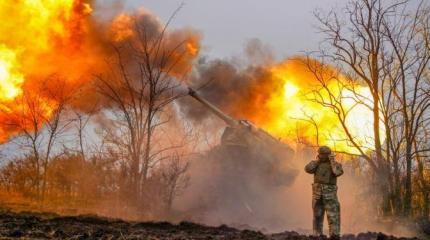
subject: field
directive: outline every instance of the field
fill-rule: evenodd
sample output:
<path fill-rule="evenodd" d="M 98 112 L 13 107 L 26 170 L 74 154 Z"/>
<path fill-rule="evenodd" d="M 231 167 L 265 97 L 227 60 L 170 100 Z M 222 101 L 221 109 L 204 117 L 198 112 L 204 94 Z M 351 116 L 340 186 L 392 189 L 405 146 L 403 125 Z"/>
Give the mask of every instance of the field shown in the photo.
<path fill-rule="evenodd" d="M 181 222 L 177 224 L 173 224 L 166 222 L 129 222 L 116 219 L 110 219 L 91 215 L 71 216 L 61 216 L 50 213 L 35 213 L 25 212 L 17 213 L 6 211 L 0 213 L 0 239 L 111 239 L 180 239 L 184 240 L 193 239 L 249 239 L 286 240 L 293 239 L 297 240 L 302 239 L 327 239 L 324 237 L 314 237 L 302 235 L 295 232 L 287 232 L 272 234 L 251 230 L 240 230 L 223 225 L 216 227 L 206 226 L 188 222 Z M 379 233 L 362 233 L 357 235 L 344 235 L 341 239 L 407 239 L 405 238 L 397 238 Z"/>

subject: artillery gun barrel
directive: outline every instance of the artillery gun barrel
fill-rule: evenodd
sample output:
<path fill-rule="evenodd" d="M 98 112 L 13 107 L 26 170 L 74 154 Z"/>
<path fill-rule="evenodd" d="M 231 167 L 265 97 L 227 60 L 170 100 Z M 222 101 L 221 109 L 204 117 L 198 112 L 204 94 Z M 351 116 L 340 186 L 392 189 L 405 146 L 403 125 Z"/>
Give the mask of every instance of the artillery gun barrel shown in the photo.
<path fill-rule="evenodd" d="M 212 112 L 232 127 L 235 127 L 239 125 L 239 123 L 234 119 L 224 113 L 216 107 L 198 95 L 192 88 L 188 88 L 188 94 L 195 99 L 201 103 L 206 107 Z"/>

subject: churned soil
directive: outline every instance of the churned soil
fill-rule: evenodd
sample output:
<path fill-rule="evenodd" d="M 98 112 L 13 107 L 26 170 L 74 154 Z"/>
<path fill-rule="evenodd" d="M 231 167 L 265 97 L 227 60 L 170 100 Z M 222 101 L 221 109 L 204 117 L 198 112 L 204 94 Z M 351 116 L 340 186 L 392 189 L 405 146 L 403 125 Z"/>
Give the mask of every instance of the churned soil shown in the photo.
<path fill-rule="evenodd" d="M 25 213 L 3 212 L 0 215 L 0 239 L 110 239 L 149 239 L 153 240 L 164 239 L 179 239 L 183 240 L 194 239 L 209 239 L 213 240 L 220 239 L 231 240 L 235 239 L 266 240 L 276 240 L 327 239 L 324 237 L 312 237 L 299 234 L 295 232 L 286 232 L 274 234 L 264 234 L 258 231 L 248 230 L 240 230 L 223 225 L 216 227 L 211 227 L 188 222 L 182 222 L 178 224 L 173 224 L 166 222 L 130 222 L 119 220 L 86 215 L 76 216 L 61 216 L 53 214 L 41 213 Z M 369 239 L 406 239 L 385 235 L 381 233 L 364 233 L 356 235 L 348 235 L 342 236 L 342 239 L 358 239 L 362 240 Z"/>

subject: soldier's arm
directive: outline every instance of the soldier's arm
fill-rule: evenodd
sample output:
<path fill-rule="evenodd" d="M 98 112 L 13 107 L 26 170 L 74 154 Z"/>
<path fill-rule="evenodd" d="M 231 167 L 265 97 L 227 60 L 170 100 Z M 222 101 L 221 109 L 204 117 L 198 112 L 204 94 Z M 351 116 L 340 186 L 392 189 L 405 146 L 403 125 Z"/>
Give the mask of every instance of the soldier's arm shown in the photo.
<path fill-rule="evenodd" d="M 332 161 L 331 159 L 331 166 L 333 174 L 337 177 L 342 176 L 344 172 L 341 164 L 333 159 Z"/>
<path fill-rule="evenodd" d="M 318 166 L 318 161 L 314 160 L 312 161 L 305 166 L 305 171 L 310 174 L 314 174 Z"/>

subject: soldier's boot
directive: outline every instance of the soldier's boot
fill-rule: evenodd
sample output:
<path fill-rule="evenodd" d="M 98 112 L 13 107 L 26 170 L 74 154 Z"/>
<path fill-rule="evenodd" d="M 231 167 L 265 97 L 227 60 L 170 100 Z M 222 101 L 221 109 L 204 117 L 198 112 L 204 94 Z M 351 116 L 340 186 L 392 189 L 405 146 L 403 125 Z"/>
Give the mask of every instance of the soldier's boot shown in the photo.
<path fill-rule="evenodd" d="M 322 200 L 323 199 L 313 199 L 313 234 L 316 236 L 323 235 L 323 230 L 324 212 L 324 206 Z"/>
<path fill-rule="evenodd" d="M 338 239 L 340 236 L 340 205 L 337 199 L 338 198 L 334 199 L 329 199 L 325 201 L 325 209 L 327 213 L 328 222 L 329 228 L 329 232 L 330 238 L 334 239 Z"/>

